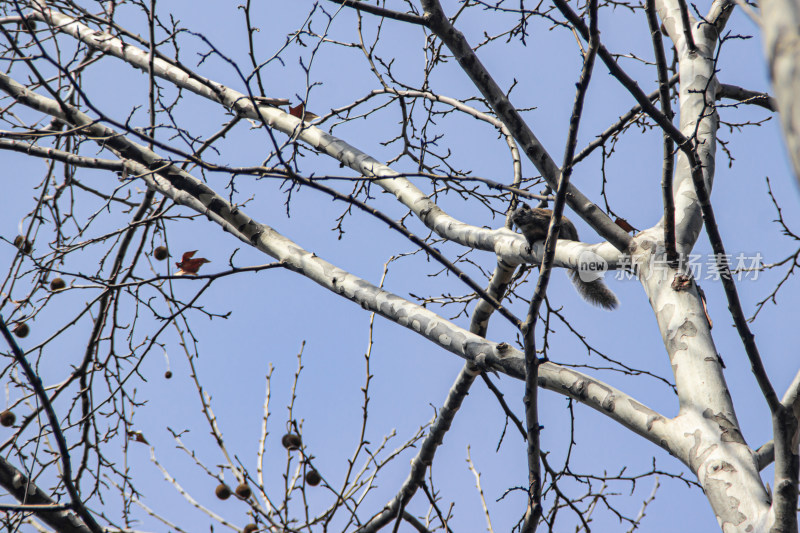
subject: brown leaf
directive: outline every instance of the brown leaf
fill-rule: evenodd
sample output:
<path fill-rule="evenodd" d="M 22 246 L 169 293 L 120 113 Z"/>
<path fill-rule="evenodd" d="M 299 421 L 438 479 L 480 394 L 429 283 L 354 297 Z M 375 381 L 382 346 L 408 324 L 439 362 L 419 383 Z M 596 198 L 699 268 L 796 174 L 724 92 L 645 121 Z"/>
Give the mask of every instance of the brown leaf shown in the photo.
<path fill-rule="evenodd" d="M 205 258 L 193 258 L 194 254 L 198 252 L 196 251 L 189 251 L 184 253 L 180 262 L 176 262 L 176 266 L 180 269 L 175 275 L 177 276 L 186 274 L 193 275 L 197 275 L 199 269 L 203 264 L 212 262 Z"/>
<path fill-rule="evenodd" d="M 315 114 L 309 111 L 305 110 L 305 104 L 302 102 L 296 106 L 289 108 L 289 113 L 293 116 L 299 118 L 305 122 L 309 122 L 319 117 Z"/>
<path fill-rule="evenodd" d="M 144 437 L 142 432 L 137 430 L 129 430 L 128 433 L 128 438 L 131 440 L 149 445 L 149 443 Z"/>
<path fill-rule="evenodd" d="M 621 218 L 616 218 L 615 223 L 625 231 L 628 232 L 634 232 L 636 231 L 625 219 Z"/>

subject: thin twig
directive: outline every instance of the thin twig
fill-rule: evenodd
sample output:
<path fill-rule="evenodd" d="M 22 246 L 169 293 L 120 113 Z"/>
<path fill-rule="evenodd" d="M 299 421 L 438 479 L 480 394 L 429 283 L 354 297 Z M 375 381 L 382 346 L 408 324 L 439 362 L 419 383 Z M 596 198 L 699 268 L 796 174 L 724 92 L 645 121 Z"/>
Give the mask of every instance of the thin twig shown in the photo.
<path fill-rule="evenodd" d="M 605 47 L 600 44 L 598 54 L 613 76 L 619 80 L 639 102 L 645 112 L 654 119 L 675 142 L 688 159 L 691 176 L 705 223 L 706 230 L 714 251 L 717 265 L 735 325 L 742 341 L 756 379 L 772 413 L 779 409 L 780 403 L 767 375 L 752 333 L 747 325 L 735 285 L 731 275 L 726 253 L 721 238 L 705 183 L 702 166 L 692 142 L 660 111 L 656 109 L 634 80 L 625 73 Z M 585 24 L 564 0 L 553 0 L 554 4 L 586 39 L 589 31 Z"/>
<path fill-rule="evenodd" d="M 685 0 L 678 0 L 680 10 L 683 32 L 689 52 L 693 54 L 697 52 L 697 47 L 694 41 L 691 25 L 690 16 L 688 12 L 688 8 Z"/>
<path fill-rule="evenodd" d="M 678 256 L 676 245 L 675 222 L 675 210 L 673 194 L 674 148 L 674 141 L 667 133 L 663 133 L 663 145 L 662 194 L 664 213 L 664 239 L 668 263 L 673 265 L 677 264 Z M 662 111 L 669 119 L 673 117 L 668 83 L 666 59 L 662 41 L 661 33 L 657 18 L 655 0 L 646 0 L 645 10 L 655 54 L 659 85 L 659 95 Z"/>
<path fill-rule="evenodd" d="M 467 461 L 469 466 L 469 470 L 473 473 L 476 481 L 476 485 L 486 520 L 487 524 L 487 530 L 490 532 L 494 532 L 489 511 L 481 485 L 480 478 L 480 474 L 475 467 L 472 461 L 470 453 L 470 448 L 468 445 L 467 450 Z"/>
<path fill-rule="evenodd" d="M 555 255 L 556 246 L 573 165 L 573 160 L 584 101 L 590 82 L 599 43 L 599 33 L 597 23 L 597 0 L 591 0 L 589 5 L 590 27 L 589 47 L 584 59 L 570 120 L 570 125 L 561 172 L 545 244 L 545 250 L 535 291 L 529 307 L 528 314 L 521 330 L 523 335 L 526 373 L 524 398 L 526 417 L 528 472 L 529 476 L 528 497 L 528 506 L 522 528 L 522 533 L 530 533 L 534 532 L 542 515 L 541 492 L 542 478 L 540 460 L 540 427 L 538 419 L 538 359 L 535 346 L 535 328 L 540 308 L 545 296 Z"/>
<path fill-rule="evenodd" d="M 28 362 L 24 354 L 8 329 L 2 315 L 0 315 L 0 331 L 14 354 L 15 360 L 22 368 L 45 412 L 59 451 L 62 469 L 61 478 L 70 497 L 72 507 L 90 530 L 95 533 L 102 533 L 103 529 L 94 519 L 85 506 L 72 480 L 72 469 L 69 449 L 52 405 L 39 377 Z"/>
<path fill-rule="evenodd" d="M 407 22 L 419 25 L 427 26 L 427 22 L 424 17 L 413 14 L 394 11 L 376 6 L 373 6 L 365 2 L 358 0 L 328 0 L 334 3 L 340 4 L 344 6 L 353 8 L 359 11 L 365 12 L 379 16 L 392 19 L 403 22 Z"/>

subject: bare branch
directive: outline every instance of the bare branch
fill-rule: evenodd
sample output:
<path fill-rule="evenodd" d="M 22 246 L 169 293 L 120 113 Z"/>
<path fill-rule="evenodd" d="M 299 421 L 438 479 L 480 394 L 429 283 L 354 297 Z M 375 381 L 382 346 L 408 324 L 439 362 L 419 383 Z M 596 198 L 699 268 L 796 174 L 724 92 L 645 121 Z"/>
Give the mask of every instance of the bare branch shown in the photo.
<path fill-rule="evenodd" d="M 688 8 L 685 0 L 677 0 L 679 5 L 683 30 L 683 33 L 689 53 L 697 53 L 697 49 L 692 32 L 693 19 L 688 12 Z"/>
<path fill-rule="evenodd" d="M 557 188 L 560 171 L 553 160 L 482 64 L 462 34 L 455 29 L 444 14 L 438 0 L 423 0 L 422 4 L 431 29 L 447 45 L 465 71 L 521 146 L 528 157 L 553 189 Z M 631 242 L 630 236 L 615 224 L 578 190 L 573 186 L 569 186 L 567 193 L 568 203 L 572 209 L 613 245 L 619 250 L 626 250 Z"/>
<path fill-rule="evenodd" d="M 76 512 L 87 528 L 94 533 L 103 533 L 102 529 L 85 506 L 73 482 L 73 477 L 69 448 L 62 432 L 59 422 L 49 398 L 43 387 L 41 380 L 27 360 L 25 356 L 8 329 L 2 316 L 0 316 L 0 330 L 12 352 L 16 361 L 22 368 L 46 414 L 53 436 L 56 441 L 63 471 L 61 477 L 69 495 L 72 509 Z M 15 476 L 10 485 L 18 490 L 24 488 L 28 481 Z M 25 490 L 19 501 L 31 501 L 24 498 Z M 7 470 L 11 468 L 8 464 Z"/>
<path fill-rule="evenodd" d="M 25 508 L 39 506 L 39 509 L 23 509 L 32 512 L 42 521 L 59 532 L 72 533 L 88 533 L 92 531 L 75 514 L 54 502 L 49 495 L 17 469 L 7 462 L 5 458 L 0 457 L 0 485 L 18 500 L 26 502 Z"/>
<path fill-rule="evenodd" d="M 676 246 L 675 225 L 675 208 L 673 195 L 674 145 L 672 138 L 665 133 L 664 138 L 662 180 L 662 199 L 664 207 L 664 240 L 666 248 L 667 260 L 674 264 L 678 259 L 678 254 Z M 659 96 L 662 112 L 671 120 L 673 116 L 667 76 L 667 68 L 665 55 L 655 7 L 655 0 L 646 0 L 645 10 L 655 53 L 659 85 Z M 681 3 L 684 9 L 686 4 Z"/>
<path fill-rule="evenodd" d="M 365 12 L 382 17 L 404 22 L 425 26 L 426 22 L 424 18 L 413 14 L 394 11 L 376 6 L 372 6 L 366 2 L 359 0 L 329 0 L 329 1 L 349 7 L 361 12 Z"/>

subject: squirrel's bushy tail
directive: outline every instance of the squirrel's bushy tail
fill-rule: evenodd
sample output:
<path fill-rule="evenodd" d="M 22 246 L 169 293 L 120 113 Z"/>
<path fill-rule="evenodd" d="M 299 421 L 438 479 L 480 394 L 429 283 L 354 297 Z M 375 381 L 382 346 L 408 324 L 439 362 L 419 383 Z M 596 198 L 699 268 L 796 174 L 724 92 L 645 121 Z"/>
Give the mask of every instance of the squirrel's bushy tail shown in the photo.
<path fill-rule="evenodd" d="M 568 274 L 572 281 L 576 289 L 583 298 L 590 303 L 607 309 L 612 310 L 618 307 L 618 300 L 614 294 L 605 284 L 600 278 L 593 281 L 586 281 L 582 280 L 577 271 L 569 271 Z"/>

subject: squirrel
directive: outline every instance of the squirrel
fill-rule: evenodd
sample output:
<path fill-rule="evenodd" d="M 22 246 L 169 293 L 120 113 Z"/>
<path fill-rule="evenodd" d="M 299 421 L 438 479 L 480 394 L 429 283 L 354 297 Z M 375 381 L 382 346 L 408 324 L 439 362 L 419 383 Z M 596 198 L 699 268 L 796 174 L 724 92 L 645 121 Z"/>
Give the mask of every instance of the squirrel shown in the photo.
<path fill-rule="evenodd" d="M 526 239 L 530 248 L 534 242 L 546 239 L 550 221 L 553 210 L 541 208 L 532 208 L 528 205 L 521 202 L 521 206 L 512 213 L 511 219 Z M 575 271 L 569 271 L 568 274 L 577 290 L 584 300 L 609 310 L 615 309 L 618 305 L 618 301 L 615 295 L 603 282 L 601 278 L 591 281 L 586 281 L 580 278 L 579 273 Z M 573 223 L 566 217 L 562 216 L 559 234 L 559 239 L 578 241 L 577 231 Z"/>

